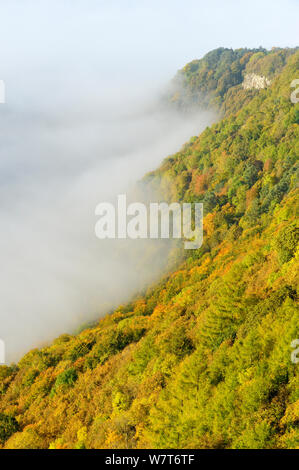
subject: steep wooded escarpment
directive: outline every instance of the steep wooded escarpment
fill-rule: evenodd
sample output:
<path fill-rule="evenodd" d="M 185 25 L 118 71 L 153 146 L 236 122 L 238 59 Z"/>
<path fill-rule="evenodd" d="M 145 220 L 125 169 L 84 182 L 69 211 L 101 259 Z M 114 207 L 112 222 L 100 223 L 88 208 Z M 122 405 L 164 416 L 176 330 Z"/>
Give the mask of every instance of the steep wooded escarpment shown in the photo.
<path fill-rule="evenodd" d="M 50 346 L 29 352 L 17 365 L 0 367 L 0 443 L 5 448 L 293 448 L 298 447 L 299 395 L 299 365 L 291 361 L 292 341 L 299 337 L 297 293 L 298 281 L 298 191 L 299 105 L 290 101 L 290 82 L 299 75 L 299 53 L 294 50 L 254 51 L 239 50 L 230 52 L 220 49 L 205 58 L 206 68 L 197 61 L 186 66 L 184 89 L 193 93 L 209 92 L 209 103 L 220 107 L 225 117 L 183 146 L 180 151 L 166 159 L 158 169 L 145 177 L 144 183 L 161 194 L 166 201 L 204 202 L 204 243 L 199 250 L 175 250 L 177 268 L 141 296 L 99 321 L 98 325 L 75 335 L 62 335 Z M 265 89 L 246 90 L 242 87 L 243 71 L 267 76 L 271 82 Z"/>

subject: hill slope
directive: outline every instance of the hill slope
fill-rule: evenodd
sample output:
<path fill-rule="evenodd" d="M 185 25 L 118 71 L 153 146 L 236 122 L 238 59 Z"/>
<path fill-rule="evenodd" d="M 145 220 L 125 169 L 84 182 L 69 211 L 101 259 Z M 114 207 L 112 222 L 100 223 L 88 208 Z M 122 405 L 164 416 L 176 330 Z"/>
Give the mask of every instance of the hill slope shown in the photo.
<path fill-rule="evenodd" d="M 281 72 L 289 57 L 299 48 L 291 49 L 272 48 L 271 52 L 263 48 L 255 49 L 240 48 L 235 50 L 224 48 L 218 48 L 208 53 L 201 59 L 190 62 L 177 73 L 172 82 L 171 92 L 168 98 L 180 108 L 187 110 L 195 106 L 211 108 L 212 107 L 222 111 L 222 114 L 227 115 L 238 110 L 252 98 L 260 87 L 266 87 Z"/>
<path fill-rule="evenodd" d="M 29 352 L 16 367 L 0 367 L 0 440 L 4 448 L 143 448 L 247 448 L 298 447 L 299 397 L 298 366 L 291 361 L 291 341 L 299 337 L 297 293 L 298 277 L 298 191 L 299 105 L 290 102 L 290 82 L 299 75 L 299 52 L 286 50 L 267 53 L 261 51 L 249 53 L 254 58 L 255 73 L 264 66 L 265 56 L 272 71 L 271 82 L 265 89 L 244 90 L 240 82 L 229 87 L 223 94 L 214 93 L 227 117 L 190 140 L 177 154 L 166 159 L 158 170 L 146 176 L 144 182 L 169 201 L 204 201 L 204 245 L 198 250 L 174 252 L 178 268 L 138 299 L 102 319 L 96 327 L 85 330 L 77 336 L 63 335 L 49 347 Z M 277 67 L 277 54 L 285 57 Z M 199 87 L 204 86 L 205 77 L 199 77 Z M 221 77 L 226 76 L 226 66 L 219 71 Z M 238 101 L 242 94 L 242 107 Z"/>

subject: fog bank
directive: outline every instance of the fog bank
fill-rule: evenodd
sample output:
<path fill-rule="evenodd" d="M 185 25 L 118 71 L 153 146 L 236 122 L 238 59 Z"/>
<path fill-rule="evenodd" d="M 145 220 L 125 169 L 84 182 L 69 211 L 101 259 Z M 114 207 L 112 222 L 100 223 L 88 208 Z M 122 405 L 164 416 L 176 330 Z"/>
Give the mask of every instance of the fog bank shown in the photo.
<path fill-rule="evenodd" d="M 129 300 L 131 296 L 159 275 L 167 259 L 167 247 L 164 257 L 156 259 L 143 257 L 146 248 L 137 241 L 102 241 L 96 238 L 94 228 L 97 218 L 94 213 L 98 202 L 113 201 L 118 194 L 130 191 L 137 180 L 160 164 L 163 158 L 179 149 L 184 142 L 204 128 L 212 118 L 211 114 L 201 113 L 191 116 L 183 116 L 159 102 L 161 89 L 148 86 L 129 88 L 128 83 L 114 87 L 95 81 L 84 89 L 74 82 L 55 94 L 55 86 L 48 87 L 48 80 L 39 75 L 22 90 L 16 86 L 14 97 L 1 108 L 0 119 L 1 138 L 0 183 L 0 214 L 2 227 L 0 241 L 1 272 L 0 277 L 0 304 L 1 338 L 5 340 L 7 352 L 6 362 L 15 360 L 30 348 L 39 346 L 64 332 L 71 332 L 82 324 L 99 317 L 121 302 Z"/>

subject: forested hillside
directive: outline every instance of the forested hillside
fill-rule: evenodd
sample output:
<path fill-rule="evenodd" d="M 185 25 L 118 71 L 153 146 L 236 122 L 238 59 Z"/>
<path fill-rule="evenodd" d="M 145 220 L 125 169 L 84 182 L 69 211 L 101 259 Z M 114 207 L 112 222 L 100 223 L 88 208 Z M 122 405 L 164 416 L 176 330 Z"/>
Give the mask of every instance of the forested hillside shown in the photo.
<path fill-rule="evenodd" d="M 299 78 L 299 52 L 295 50 L 229 50 L 219 49 L 205 56 L 204 60 L 191 62 L 183 70 L 184 82 L 174 100 L 183 104 L 190 92 L 204 106 L 217 106 L 225 117 L 183 146 L 179 152 L 167 158 L 158 169 L 144 177 L 144 184 L 161 195 L 166 201 L 204 202 L 204 241 L 200 250 L 177 249 L 173 254 L 177 268 L 140 297 L 101 319 L 96 326 L 73 336 L 64 334 L 47 347 L 30 351 L 17 365 L 0 367 L 0 445 L 5 448 L 292 448 L 299 447 L 299 365 L 291 361 L 291 342 L 299 337 L 297 288 L 298 282 L 298 193 L 299 105 L 290 101 L 292 79 Z M 271 83 L 262 89 L 244 89 L 241 84 L 247 72 L 266 76 Z"/>
<path fill-rule="evenodd" d="M 257 93 L 256 89 L 248 90 L 243 90 L 244 77 L 249 76 L 253 74 L 264 77 L 270 82 L 279 74 L 285 65 L 289 56 L 294 53 L 297 49 L 289 49 L 273 48 L 270 52 L 262 48 L 256 49 L 252 49 L 242 48 L 234 50 L 225 48 L 218 48 L 205 55 L 202 59 L 193 61 L 187 64 L 183 69 L 179 70 L 172 82 L 171 92 L 169 97 L 172 102 L 176 104 L 179 108 L 187 110 L 193 107 L 209 108 L 213 107 L 221 111 L 224 115 L 228 115 L 236 111 L 249 102 L 252 97 Z"/>

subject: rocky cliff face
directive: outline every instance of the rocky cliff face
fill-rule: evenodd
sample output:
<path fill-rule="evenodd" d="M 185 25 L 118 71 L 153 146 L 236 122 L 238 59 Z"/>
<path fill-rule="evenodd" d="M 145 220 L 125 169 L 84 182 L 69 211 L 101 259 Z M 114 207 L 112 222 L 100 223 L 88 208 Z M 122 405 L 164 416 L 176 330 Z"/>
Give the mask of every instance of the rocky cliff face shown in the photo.
<path fill-rule="evenodd" d="M 267 77 L 258 75 L 254 73 L 250 73 L 250 74 L 245 75 L 242 85 L 244 89 L 253 89 L 253 88 L 257 89 L 261 89 L 265 88 L 270 85 L 270 81 Z"/>

